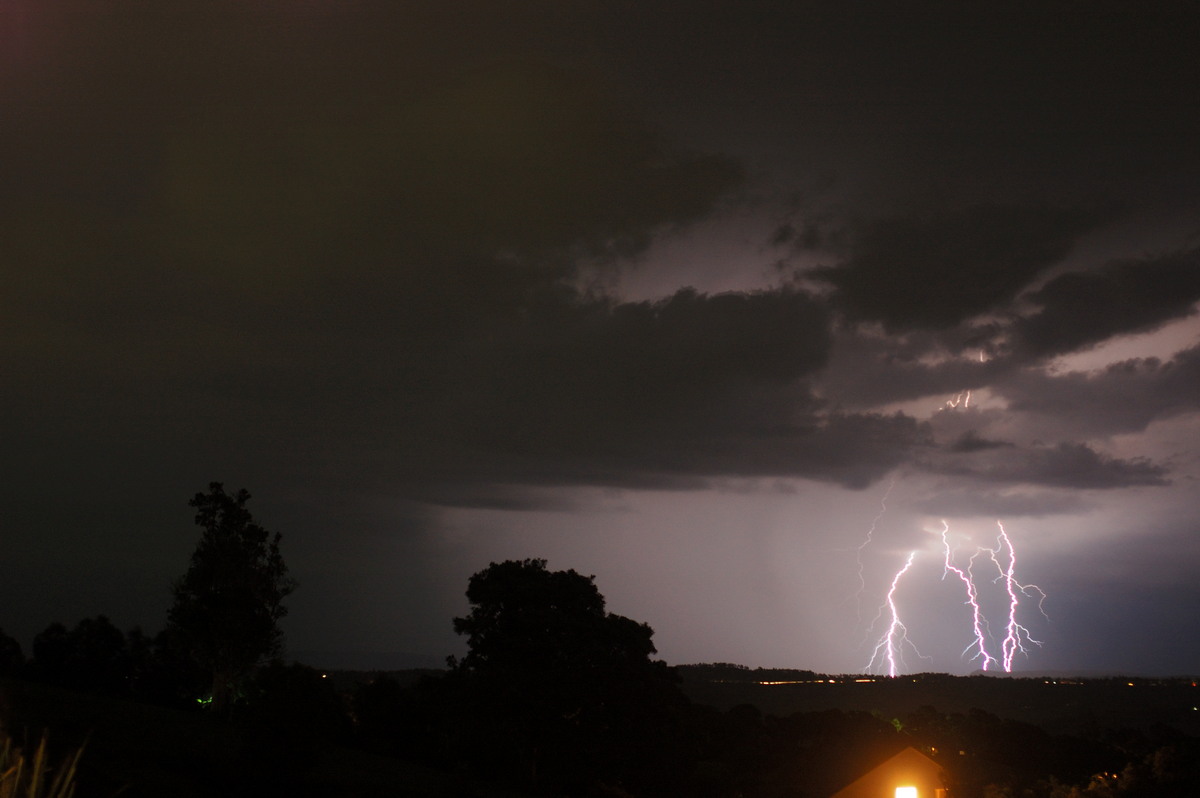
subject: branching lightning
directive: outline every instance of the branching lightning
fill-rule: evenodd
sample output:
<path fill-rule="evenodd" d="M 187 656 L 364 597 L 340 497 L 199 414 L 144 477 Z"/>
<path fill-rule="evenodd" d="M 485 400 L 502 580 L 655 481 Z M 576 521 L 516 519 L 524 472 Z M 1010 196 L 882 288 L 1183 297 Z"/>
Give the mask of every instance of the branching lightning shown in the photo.
<path fill-rule="evenodd" d="M 1043 605 L 1047 596 L 1037 585 L 1020 583 L 1016 576 L 1017 559 L 1015 549 L 1002 523 L 998 520 L 999 533 L 995 547 L 977 546 L 962 567 L 956 563 L 956 553 L 951 544 L 949 523 L 943 519 L 940 535 L 944 558 L 942 581 L 952 572 L 964 586 L 966 599 L 963 603 L 971 608 L 971 640 L 961 652 L 972 662 L 978 661 L 983 672 L 998 666 L 1011 673 L 1016 654 L 1027 654 L 1031 645 L 1042 646 L 1017 619 L 1022 597 L 1038 596 L 1038 609 L 1048 621 Z M 901 579 L 912 567 L 916 554 L 914 550 L 893 577 L 884 602 L 866 633 L 868 637 L 886 612 L 890 617 L 889 625 L 874 647 L 865 671 L 885 670 L 888 676 L 896 676 L 902 661 L 903 650 L 906 645 L 916 651 L 915 645 L 908 639 L 908 629 L 900 619 L 900 611 L 896 602 L 896 592 Z M 1003 640 L 999 642 L 999 658 L 988 651 L 995 651 L 996 644 L 983 607 L 994 608 L 998 599 L 994 590 L 985 590 L 987 601 L 981 595 L 975 572 L 976 561 L 986 553 L 999 573 L 990 584 L 1002 586 L 1006 617 Z M 880 509 L 863 540 L 856 549 L 859 605 L 858 617 L 861 625 L 861 597 L 865 589 L 863 552 L 871 542 L 886 509 L 886 501 L 895 484 L 893 480 L 880 503 Z M 946 401 L 939 411 L 971 408 L 972 390 L 963 390 Z M 980 365 L 988 361 L 982 348 L 977 354 Z"/>
<path fill-rule="evenodd" d="M 951 399 L 946 401 L 943 409 L 948 408 L 956 408 L 961 405 L 964 409 L 970 408 L 971 391 L 967 390 L 957 394 Z"/>
<path fill-rule="evenodd" d="M 943 519 L 940 534 L 944 557 L 942 579 L 952 572 L 964 586 L 966 597 L 965 604 L 971 608 L 971 641 L 962 651 L 964 657 L 970 654 L 970 661 L 979 661 L 983 672 L 997 665 L 1005 672 L 1011 672 L 1017 654 L 1027 654 L 1031 645 L 1041 646 L 1043 642 L 1033 638 L 1028 629 L 1017 620 L 1021 597 L 1038 597 L 1038 611 L 1048 619 L 1043 606 L 1046 595 L 1038 585 L 1021 583 L 1016 576 L 1016 553 L 1012 542 L 1001 522 L 997 522 L 1000 531 L 994 549 L 979 545 L 970 556 L 964 569 L 955 563 L 955 552 L 951 545 L 949 524 Z M 891 677 L 897 676 L 904 665 L 903 653 L 906 647 L 919 656 L 923 656 L 908 636 L 908 627 L 903 623 L 896 596 L 901 580 L 913 565 L 917 552 L 911 551 L 903 566 L 894 574 L 885 598 L 867 633 L 886 615 L 888 619 L 887 627 L 876 643 L 865 671 L 883 673 Z M 1003 640 L 999 644 L 999 657 L 989 653 L 989 641 L 993 642 L 976 581 L 975 568 L 976 560 L 985 554 L 996 567 L 998 574 L 990 583 L 1002 585 L 1006 617 Z M 859 553 L 870 540 L 870 532 Z"/>
<path fill-rule="evenodd" d="M 912 550 L 908 556 L 904 565 L 894 576 L 891 585 L 877 619 L 881 617 L 886 607 L 890 615 L 890 621 L 887 629 L 875 647 L 866 669 L 868 672 L 886 666 L 886 674 L 890 677 L 898 676 L 900 667 L 903 663 L 903 648 L 906 644 L 921 657 L 914 644 L 908 639 L 906 626 L 901 622 L 895 600 L 895 594 L 901 578 L 911 567 L 917 552 Z"/>
<path fill-rule="evenodd" d="M 960 392 L 950 399 L 946 401 L 942 407 L 938 408 L 939 411 L 961 407 L 964 409 L 969 409 L 972 394 L 971 390 L 965 390 Z M 984 353 L 981 349 L 979 353 L 979 362 L 982 363 L 986 362 Z"/>
<path fill-rule="evenodd" d="M 943 580 L 947 573 L 955 573 L 964 584 L 967 596 L 967 604 L 971 607 L 974 642 L 968 645 L 963 653 L 974 650 L 970 661 L 981 660 L 981 669 L 986 672 L 990 665 L 996 663 L 996 659 L 987 652 L 986 647 L 985 621 L 979 604 L 978 593 L 973 580 L 972 567 L 978 552 L 970 558 L 966 571 L 960 569 L 953 564 L 953 555 L 948 539 L 949 525 L 944 519 L 941 536 L 945 553 Z"/>
<path fill-rule="evenodd" d="M 1011 673 L 1017 653 L 1028 655 L 1029 646 L 1042 646 L 1018 620 L 1021 598 L 1037 596 L 1039 612 L 1048 620 L 1044 607 L 1046 595 L 1038 585 L 1020 583 L 1016 577 L 1016 555 L 1014 546 L 1002 523 L 998 520 L 999 533 L 995 548 L 977 546 L 963 568 L 955 563 L 955 551 L 951 545 L 949 523 L 942 519 L 941 540 L 944 555 L 942 579 L 952 572 L 964 586 L 966 597 L 965 604 L 971 608 L 971 640 L 961 653 L 972 662 L 978 661 L 984 672 L 997 665 Z M 917 552 L 913 551 L 893 577 L 884 602 L 866 632 L 868 637 L 886 612 L 890 619 L 887 629 L 877 641 L 865 670 L 869 672 L 884 672 L 891 677 L 897 676 L 903 663 L 903 653 L 906 646 L 921 656 L 908 636 L 908 629 L 900 619 L 900 611 L 896 602 L 896 593 L 901 579 L 912 567 Z M 998 574 L 991 584 L 1001 584 L 1006 601 L 1004 635 L 999 644 L 999 658 L 989 652 L 989 643 L 995 651 L 995 640 L 983 609 L 985 605 L 975 578 L 976 560 L 986 554 L 997 568 Z M 894 478 L 880 502 L 880 510 L 873 520 L 864 540 L 855 548 L 858 583 L 858 618 L 861 625 L 861 597 L 866 587 L 864 576 L 863 552 L 872 541 L 878 525 L 887 509 L 886 502 L 895 484 Z M 972 390 L 963 390 L 945 402 L 940 411 L 971 408 Z M 991 591 L 985 591 L 989 599 L 986 606 L 993 607 L 996 599 Z M 981 350 L 978 356 L 979 363 L 986 363 L 985 353 Z"/>
<path fill-rule="evenodd" d="M 1002 642 L 1001 653 L 1005 672 L 1011 672 L 1013 659 L 1017 653 L 1028 654 L 1025 643 L 1041 646 L 1042 642 L 1032 638 L 1028 630 L 1017 621 L 1017 612 L 1019 605 L 1019 593 L 1028 596 L 1032 590 L 1040 596 L 1038 604 L 1039 609 L 1045 617 L 1043 606 L 1045 594 L 1038 586 L 1021 584 L 1015 578 L 1016 554 L 1002 522 L 996 521 L 1000 531 L 997 548 L 988 550 L 1000 573 L 995 582 L 1003 580 L 1009 601 L 1005 637 Z M 1001 553 L 1007 549 L 1007 565 L 1002 565 L 1000 559 Z"/>
<path fill-rule="evenodd" d="M 895 477 L 890 482 L 880 501 L 880 509 L 873 519 L 864 539 L 855 549 L 856 564 L 859 586 L 855 596 L 857 622 L 862 623 L 862 614 L 861 607 L 862 595 L 865 590 L 864 566 L 862 558 L 863 551 L 872 542 L 877 526 L 887 512 L 887 501 L 896 483 Z"/>

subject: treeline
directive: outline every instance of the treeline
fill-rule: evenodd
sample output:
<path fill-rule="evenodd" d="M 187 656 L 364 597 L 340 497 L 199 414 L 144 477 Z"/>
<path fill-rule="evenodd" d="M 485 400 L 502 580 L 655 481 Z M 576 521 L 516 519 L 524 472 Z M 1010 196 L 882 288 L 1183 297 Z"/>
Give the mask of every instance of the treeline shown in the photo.
<path fill-rule="evenodd" d="M 677 666 L 678 670 L 685 674 L 685 678 L 698 681 L 752 683 L 777 682 L 803 682 L 827 678 L 812 671 L 807 670 L 768 668 L 751 668 L 739 664 L 721 663 L 702 663 Z"/>
<path fill-rule="evenodd" d="M 195 746 L 183 735 L 168 756 L 191 777 L 201 773 L 212 795 L 336 795 L 325 774 L 319 788 L 315 773 L 325 758 L 345 746 L 423 766 L 475 784 L 499 785 L 534 795 L 657 798 L 824 798 L 909 745 L 926 752 L 942 765 L 953 798 L 1179 798 L 1200 795 L 1200 745 L 1196 738 L 1167 727 L 1053 736 L 1037 726 L 983 712 L 943 713 L 929 706 L 897 716 L 839 709 L 772 716 L 747 703 L 724 711 L 694 701 L 681 689 L 680 673 L 657 659 L 649 625 L 609 612 L 592 576 L 548 569 L 544 560 L 493 562 L 467 582 L 468 614 L 451 620 L 468 652 L 445 669 L 405 684 L 383 675 L 338 690 L 324 672 L 278 660 L 283 599 L 295 588 L 279 553 L 279 535 L 271 535 L 249 515 L 245 490 L 229 496 L 217 482 L 191 502 L 203 532 L 186 574 L 176 583 L 165 629 L 151 636 L 137 629 L 122 633 L 102 614 L 68 627 L 55 622 L 36 636 L 28 660 L 15 640 L 0 632 L 0 674 L 69 690 L 187 710 L 227 744 L 222 753 Z M 810 671 L 757 669 L 719 663 L 688 667 L 689 678 L 742 682 L 806 682 L 821 678 Z"/>
<path fill-rule="evenodd" d="M 123 633 L 104 614 L 85 619 L 70 628 L 59 622 L 52 623 L 34 637 L 30 657 L 26 658 L 19 643 L 0 629 L 0 675 L 25 679 L 79 691 L 140 700 L 163 705 L 180 707 L 195 703 L 209 677 L 195 663 L 184 646 L 166 630 L 149 637 L 139 627 Z"/>
<path fill-rule="evenodd" d="M 723 712 L 685 699 L 670 668 L 651 666 L 640 681 L 596 661 L 558 675 L 534 665 L 514 692 L 461 665 L 405 682 L 390 675 L 368 676 L 339 692 L 322 672 L 297 664 L 270 663 L 259 668 L 236 694 L 231 728 L 250 730 L 258 777 L 300 789 L 329 746 L 343 745 L 539 794 L 775 798 L 824 797 L 905 746 L 914 745 L 942 763 L 954 795 L 963 798 L 1084 798 L 1200 795 L 1200 746 L 1195 738 L 1164 726 L 1141 731 L 1107 729 L 1076 735 L 1051 735 L 1036 726 L 977 711 L 945 714 L 930 706 L 896 717 L 837 710 L 772 716 L 746 704 Z M 208 679 L 175 650 L 167 634 L 122 633 L 102 615 L 67 627 L 55 622 L 36 637 L 30 658 L 24 658 L 16 641 L 0 632 L 0 666 L 6 675 L 80 691 L 166 705 L 204 715 Z M 717 677 L 797 676 L 804 673 L 754 670 L 718 664 L 687 668 Z M 599 698 L 608 706 L 601 712 L 591 703 Z"/>

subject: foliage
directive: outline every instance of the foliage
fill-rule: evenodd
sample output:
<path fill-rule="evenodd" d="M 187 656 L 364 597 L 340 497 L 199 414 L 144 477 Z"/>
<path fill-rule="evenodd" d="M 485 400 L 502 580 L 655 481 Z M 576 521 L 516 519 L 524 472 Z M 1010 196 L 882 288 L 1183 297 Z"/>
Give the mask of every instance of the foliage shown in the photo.
<path fill-rule="evenodd" d="M 124 634 L 103 614 L 92 618 L 82 619 L 71 631 L 58 621 L 51 624 L 33 639 L 33 656 L 30 666 L 31 675 L 40 680 L 78 690 L 116 695 L 129 692 L 129 655 Z"/>
<path fill-rule="evenodd" d="M 192 658 L 186 643 L 175 629 L 167 628 L 150 638 L 137 628 L 128 633 L 126 641 L 128 670 L 127 676 L 131 695 L 139 699 L 162 705 L 189 709 L 196 705 L 196 698 L 210 686 L 212 673 L 206 673 Z"/>
<path fill-rule="evenodd" d="M 0 628 L 0 675 L 13 675 L 21 671 L 26 663 L 19 642 L 5 633 Z"/>
<path fill-rule="evenodd" d="M 245 508 L 251 494 L 243 489 L 233 496 L 226 494 L 221 483 L 213 482 L 207 494 L 198 493 L 189 504 L 196 509 L 195 521 L 203 530 L 187 571 L 174 585 L 174 602 L 168 614 L 169 625 L 188 645 L 194 658 L 213 673 L 213 707 L 222 714 L 229 708 L 233 684 L 259 663 L 278 653 L 283 636 L 277 622 L 287 614 L 283 601 L 294 589 L 295 583 L 291 580 L 279 549 L 281 534 L 270 535 Z"/>
<path fill-rule="evenodd" d="M 592 580 L 573 571 L 547 571 L 544 559 L 494 563 L 471 578 L 466 593 L 472 609 L 468 615 L 454 620 L 455 631 L 467 636 L 468 654 L 453 666 L 471 700 L 467 726 L 476 734 L 465 746 L 490 758 L 489 766 L 536 784 L 638 783 L 645 785 L 669 767 L 663 760 L 673 755 L 674 730 L 687 705 L 666 665 L 650 659 L 655 650 L 650 626 L 605 611 L 605 602 Z"/>
<path fill-rule="evenodd" d="M 24 668 L 7 673 L 77 691 L 131 698 L 180 707 L 194 705 L 196 695 L 206 687 L 205 676 L 186 654 L 178 636 L 165 631 L 150 639 L 138 627 L 123 635 L 103 614 L 92 618 L 85 618 L 69 631 L 61 622 L 51 623 L 33 639 L 33 655 Z"/>
<path fill-rule="evenodd" d="M 605 611 L 605 601 L 593 583 L 594 577 L 584 577 L 573 570 L 548 572 L 544 559 L 495 563 L 470 578 L 467 595 L 472 610 L 468 616 L 454 619 L 454 631 L 467 637 L 468 653 L 458 665 L 465 671 L 528 678 L 532 672 L 540 677 L 549 672 L 646 662 L 656 650 L 651 642 L 651 627 Z"/>
<path fill-rule="evenodd" d="M 299 663 L 286 664 L 276 660 L 258 670 L 248 682 L 246 692 L 247 715 L 250 722 L 269 729 L 272 735 L 283 741 L 294 750 L 310 750 L 314 755 L 320 744 L 349 737 L 350 721 L 345 701 L 322 672 Z"/>
<path fill-rule="evenodd" d="M 83 751 L 82 745 L 66 757 L 52 775 L 47 748 L 47 739 L 45 734 L 30 758 L 21 748 L 13 745 L 13 741 L 8 735 L 0 734 L 0 798 L 70 798 L 74 795 L 77 766 Z"/>

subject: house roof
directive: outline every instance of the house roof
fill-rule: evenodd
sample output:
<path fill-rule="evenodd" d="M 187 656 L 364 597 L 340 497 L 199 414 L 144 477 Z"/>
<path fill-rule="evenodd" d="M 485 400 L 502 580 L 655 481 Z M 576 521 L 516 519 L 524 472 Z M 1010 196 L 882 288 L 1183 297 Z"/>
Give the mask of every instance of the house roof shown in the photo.
<path fill-rule="evenodd" d="M 941 775 L 943 768 L 938 762 L 914 747 L 909 746 L 882 762 L 830 796 L 830 798 L 892 798 L 896 786 L 914 786 L 918 788 L 920 798 L 933 798 L 937 789 L 943 787 Z"/>

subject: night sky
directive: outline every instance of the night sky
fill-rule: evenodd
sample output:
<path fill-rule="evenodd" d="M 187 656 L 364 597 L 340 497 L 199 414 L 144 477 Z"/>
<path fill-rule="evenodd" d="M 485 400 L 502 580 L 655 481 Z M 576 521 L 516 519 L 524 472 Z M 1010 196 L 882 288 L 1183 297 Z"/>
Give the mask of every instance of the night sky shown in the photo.
<path fill-rule="evenodd" d="M 24 644 L 49 623 L 106 614 L 119 626 L 158 630 L 199 533 L 186 502 L 213 481 L 250 490 L 256 519 L 283 536 L 283 553 L 299 583 L 285 623 L 289 650 L 316 665 L 436 664 L 463 649 L 450 620 L 466 612 L 466 580 L 493 560 L 535 557 L 594 576 L 610 610 L 651 624 L 660 656 L 671 663 L 722 661 L 840 673 L 866 670 L 889 613 L 874 621 L 896 572 L 916 552 L 893 597 L 911 642 L 902 670 L 972 673 L 972 620 L 963 583 L 944 566 L 943 519 L 956 566 L 973 570 L 997 658 L 1009 606 L 998 520 L 1013 543 L 1015 581 L 1042 589 L 1019 597 L 1018 619 L 1038 641 L 1013 669 L 1175 674 L 1200 672 L 1200 46 L 1195 7 L 1103 2 L 901 3 L 436 2 L 281 0 L 174 2 L 5 0 L 0 9 L 0 444 L 0 626 Z"/>

